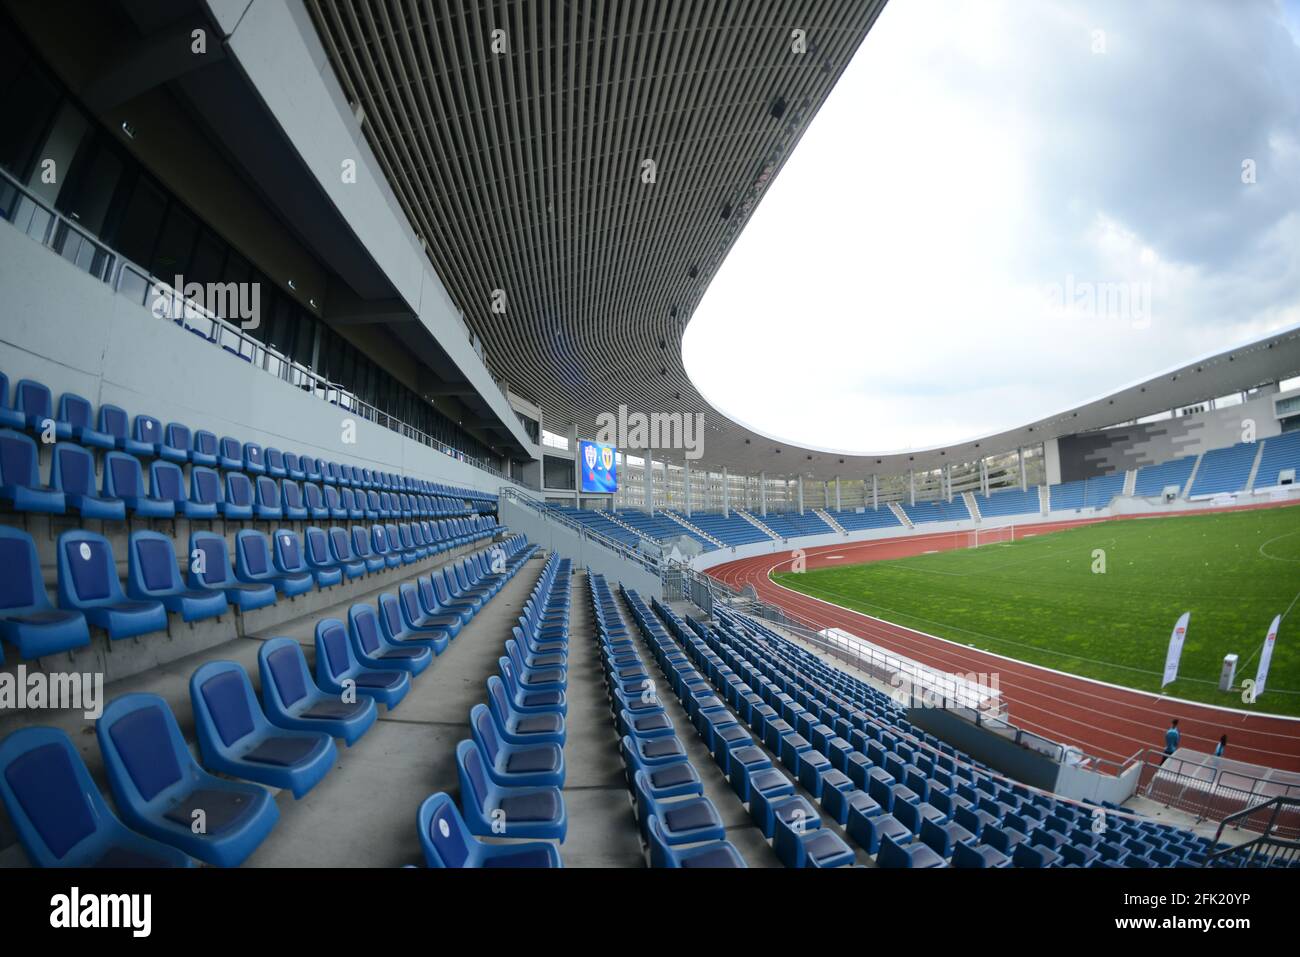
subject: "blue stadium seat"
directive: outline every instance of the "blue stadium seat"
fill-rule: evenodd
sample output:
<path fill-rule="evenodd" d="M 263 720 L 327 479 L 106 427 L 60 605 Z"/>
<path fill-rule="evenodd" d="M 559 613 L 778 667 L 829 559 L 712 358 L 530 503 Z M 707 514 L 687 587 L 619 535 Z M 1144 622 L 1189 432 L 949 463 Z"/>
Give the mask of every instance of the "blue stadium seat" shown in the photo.
<path fill-rule="evenodd" d="M 148 448 L 147 452 L 137 453 L 149 456 L 158 457 L 164 457 L 163 450 L 164 431 L 160 421 L 154 417 L 146 415 L 138 415 L 133 419 L 131 439 L 137 449 Z M 167 460 L 180 464 L 186 458 L 177 458 L 173 452 Z"/>
<path fill-rule="evenodd" d="M 66 651 L 89 644 L 90 638 L 86 618 L 81 611 L 55 609 L 50 602 L 44 586 L 39 560 L 33 539 L 26 532 L 0 525 L 0 567 L 6 571 L 0 578 L 0 636 L 17 648 L 22 659 L 35 659 L 48 654 Z M 5 659 L 0 651 L 0 664 Z"/>
<path fill-rule="evenodd" d="M 59 606 L 65 609 L 82 611 L 88 623 L 104 629 L 113 640 L 137 636 L 167 629 L 167 613 L 162 603 L 156 600 L 140 601 L 128 600 L 122 591 L 111 546 L 103 536 L 80 530 L 70 530 L 59 536 L 57 548 Z"/>
<path fill-rule="evenodd" d="M 70 423 L 54 420 L 52 396 L 48 387 L 34 380 L 24 379 L 19 381 L 15 387 L 15 410 L 22 415 L 27 429 L 36 434 L 44 434 L 51 423 L 54 427 L 54 438 L 61 441 L 73 438 Z"/>
<path fill-rule="evenodd" d="M 67 508 L 78 513 L 84 518 L 108 521 L 124 521 L 126 514 L 126 504 L 118 499 L 103 498 L 97 493 L 95 485 L 95 465 L 92 453 L 78 445 L 60 442 L 54 446 L 51 482 L 53 488 L 63 493 Z"/>
<path fill-rule="evenodd" d="M 7 500 L 16 511 L 52 514 L 63 514 L 66 510 L 65 495 L 60 491 L 43 485 L 40 480 L 38 449 L 32 438 L 13 430 L 0 430 L 0 499 Z"/>
<path fill-rule="evenodd" d="M 310 574 L 297 574 L 280 572 L 275 567 L 271 545 L 264 533 L 251 529 L 244 529 L 236 534 L 235 549 L 235 576 L 238 581 L 251 584 L 268 584 L 273 586 L 280 595 L 292 597 L 310 592 L 314 586 L 314 581 Z"/>
<path fill-rule="evenodd" d="M 42 867 L 116 868 L 139 867 L 191 867 L 195 862 L 180 850 L 131 831 L 112 813 L 66 733 L 47 727 L 27 727 L 13 732 L 0 743 L 0 796 L 31 864 Z"/>
<path fill-rule="evenodd" d="M 280 520 L 283 516 L 280 490 L 275 480 L 267 476 L 263 475 L 256 478 L 255 486 L 254 517 L 259 520 Z"/>
<path fill-rule="evenodd" d="M 113 450 L 116 445 L 114 436 L 94 428 L 94 416 L 90 402 L 83 397 L 70 393 L 64 393 L 59 400 L 57 422 L 69 425 L 70 436 L 78 445 L 105 450 Z"/>
<path fill-rule="evenodd" d="M 340 584 L 343 579 L 343 570 L 330 552 L 328 539 L 324 530 L 315 526 L 308 526 L 304 532 L 304 554 L 307 567 L 316 579 L 319 588 L 325 588 Z"/>
<path fill-rule="evenodd" d="M 348 531 L 344 528 L 336 526 L 330 529 L 328 533 L 328 540 L 330 555 L 348 579 L 361 578 L 367 573 L 367 567 L 365 562 L 357 558 L 353 552 Z"/>
<path fill-rule="evenodd" d="M 386 705 L 389 710 L 395 708 L 411 689 L 411 677 L 408 672 L 399 670 L 382 670 L 363 667 L 354 656 L 345 625 L 337 619 L 327 618 L 318 622 L 315 632 L 316 656 L 315 670 L 316 682 L 323 690 L 340 696 L 340 700 L 357 700 L 356 695 L 364 695 Z"/>
<path fill-rule="evenodd" d="M 387 567 L 398 567 L 402 562 L 401 555 L 390 547 L 386 528 L 382 525 L 376 524 L 371 528 L 373 550 L 376 555 L 383 558 Z"/>
<path fill-rule="evenodd" d="M 190 695 L 199 745 L 205 768 L 235 777 L 289 790 L 299 799 L 309 791 L 329 772 L 337 757 L 337 750 L 330 736 L 322 733 L 278 729 L 269 722 L 257 701 L 248 675 L 237 662 L 215 661 L 202 665 L 190 678 Z"/>
<path fill-rule="evenodd" d="M 25 425 L 25 419 L 23 415 L 14 409 L 10 403 L 9 392 L 9 381 L 6 375 L 0 372 L 0 428 L 7 429 L 23 429 Z"/>
<path fill-rule="evenodd" d="M 104 456 L 101 489 L 101 498 L 108 500 L 119 500 L 135 515 L 142 518 L 171 518 L 175 516 L 176 503 L 171 499 L 146 495 L 142 468 L 137 457 L 123 452 L 111 451 Z"/>
<path fill-rule="evenodd" d="M 320 731 L 342 739 L 350 746 L 368 730 L 378 717 L 377 705 L 370 697 L 344 701 L 340 695 L 328 693 L 318 688 L 313 681 L 301 648 L 297 642 L 289 638 L 276 638 L 263 643 L 258 652 L 260 683 L 266 716 L 273 725 L 291 730 Z"/>
<path fill-rule="evenodd" d="M 233 572 L 224 536 L 209 532 L 193 531 L 190 536 L 189 547 L 190 561 L 188 573 L 188 581 L 191 588 L 223 592 L 231 605 L 244 613 L 274 604 L 276 600 L 276 590 L 272 585 L 241 582 L 236 579 Z"/>
<path fill-rule="evenodd" d="M 485 844 L 472 836 L 448 794 L 440 792 L 431 796 L 422 803 L 417 816 L 417 828 L 426 863 L 430 868 L 531 867 L 561 867 L 560 855 L 554 844 L 543 842 L 504 844 Z"/>
<path fill-rule="evenodd" d="M 101 404 L 98 415 L 98 431 L 112 437 L 115 449 L 137 457 L 153 457 L 153 443 L 138 441 L 131 436 L 129 418 L 124 409 L 110 404 Z"/>
<path fill-rule="evenodd" d="M 263 448 L 256 443 L 248 442 L 243 444 L 243 463 L 242 470 L 254 476 L 264 475 L 268 472 Z"/>
<path fill-rule="evenodd" d="M 544 786 L 504 787 L 494 782 L 487 773 L 483 756 L 474 742 L 466 740 L 459 743 L 456 750 L 456 761 L 460 783 L 461 809 L 468 828 L 472 834 L 508 838 L 537 838 L 557 840 L 562 843 L 567 833 L 567 817 L 563 798 L 558 786 Z"/>
<path fill-rule="evenodd" d="M 495 675 L 489 677 L 487 684 L 489 709 L 499 736 L 505 741 L 511 744 L 552 743 L 562 746 L 565 742 L 566 728 L 564 715 L 554 712 L 547 712 L 531 714 L 518 710 L 511 701 L 507 690 L 501 679 Z"/>
<path fill-rule="evenodd" d="M 514 708 L 523 713 L 532 714 L 555 712 L 567 715 L 567 696 L 565 690 L 531 690 L 520 684 L 509 658 L 503 657 L 498 659 L 499 672 Z"/>
<path fill-rule="evenodd" d="M 197 461 L 193 459 L 192 436 L 190 429 L 180 423 L 171 422 L 167 425 L 163 433 L 163 438 L 157 448 L 157 454 L 164 459 L 180 464 L 192 462 L 196 465 L 208 467 L 216 466 L 215 456 L 209 460 L 205 457 Z"/>
<path fill-rule="evenodd" d="M 267 474 L 275 478 L 283 480 L 289 477 L 285 464 L 284 452 L 276 448 L 269 447 L 263 450 L 263 456 Z"/>
<path fill-rule="evenodd" d="M 159 600 L 168 611 L 179 613 L 185 623 L 218 617 L 226 612 L 229 606 L 225 596 L 219 592 L 187 588 L 181 577 L 171 538 L 152 531 L 139 531 L 130 535 L 127 588 L 127 595 L 132 599 L 140 601 Z"/>
<path fill-rule="evenodd" d="M 882 838 L 876 858 L 877 866 L 884 868 L 930 868 L 947 866 L 945 860 L 928 846 L 920 842 L 900 843 L 891 835 L 886 835 Z"/>
<path fill-rule="evenodd" d="M 395 646 L 421 646 L 430 648 L 438 656 L 446 650 L 450 640 L 445 632 L 435 629 L 411 629 L 404 623 L 400 600 L 391 593 L 383 593 L 378 596 L 378 616 L 383 636 L 388 643 Z"/>
<path fill-rule="evenodd" d="M 219 514 L 225 514 L 225 501 L 220 475 L 211 468 L 196 466 L 191 468 L 190 475 L 191 486 L 189 500 L 190 504 L 184 507 L 187 516 L 195 518 L 214 518 Z"/>
<path fill-rule="evenodd" d="M 220 457 L 217 438 L 212 432 L 205 430 L 196 430 L 192 436 L 191 460 L 194 464 L 225 469 L 238 466 L 226 465 Z"/>
<path fill-rule="evenodd" d="M 244 464 L 244 456 L 242 444 L 235 438 L 227 436 L 221 438 L 217 446 L 218 465 L 221 469 L 231 471 L 242 471 Z"/>
<path fill-rule="evenodd" d="M 369 535 L 365 526 L 352 526 L 350 530 L 352 541 L 352 550 L 354 555 L 365 564 L 367 573 L 372 573 L 383 570 L 386 565 L 384 558 L 374 553 L 371 548 Z"/>
<path fill-rule="evenodd" d="M 238 866 L 263 842 L 280 817 L 276 802 L 265 788 L 222 779 L 203 770 L 194 759 L 166 702 L 156 694 L 126 694 L 109 703 L 95 728 L 117 810 L 129 827 L 215 866 Z"/>
<path fill-rule="evenodd" d="M 358 603 L 351 606 L 348 613 L 349 631 L 353 650 L 359 662 L 368 667 L 382 670 L 399 669 L 418 675 L 432 663 L 434 655 L 431 648 L 423 646 L 396 646 L 386 641 L 374 608 L 364 603 Z"/>
<path fill-rule="evenodd" d="M 505 742 L 498 736 L 487 707 L 479 703 L 471 710 L 470 717 L 472 737 L 483 756 L 486 770 L 490 779 L 501 786 L 549 786 L 562 787 L 565 779 L 565 767 L 561 748 L 554 744 L 515 745 Z"/>
<path fill-rule="evenodd" d="M 785 816 L 783 806 L 776 815 L 773 847 L 778 857 L 789 868 L 825 868 L 850 867 L 854 865 L 855 857 L 853 850 L 836 834 L 820 826 L 820 819 L 814 827 L 810 821 L 806 826 Z"/>
<path fill-rule="evenodd" d="M 286 478 L 281 480 L 281 502 L 283 517 L 291 521 L 306 521 L 310 515 L 303 501 L 301 488 L 297 482 Z"/>
<path fill-rule="evenodd" d="M 252 483 L 246 475 L 236 472 L 226 472 L 225 477 L 225 489 L 224 500 L 219 506 L 219 511 L 227 520 L 243 521 L 250 520 L 254 517 L 254 493 Z"/>

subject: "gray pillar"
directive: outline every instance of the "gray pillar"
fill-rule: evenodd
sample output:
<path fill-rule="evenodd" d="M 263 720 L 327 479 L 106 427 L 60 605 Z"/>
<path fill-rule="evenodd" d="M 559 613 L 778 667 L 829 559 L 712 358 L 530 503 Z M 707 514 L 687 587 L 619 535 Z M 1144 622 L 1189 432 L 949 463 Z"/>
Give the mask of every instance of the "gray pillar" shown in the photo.
<path fill-rule="evenodd" d="M 841 481 L 839 476 L 836 476 L 835 481 L 835 493 L 836 511 L 838 512 L 842 511 Z"/>
<path fill-rule="evenodd" d="M 944 466 L 944 482 L 946 489 L 946 500 L 950 503 L 953 498 L 951 471 L 951 464 L 949 463 Z"/>
<path fill-rule="evenodd" d="M 685 459 L 683 469 L 684 501 L 686 518 L 690 518 L 692 514 L 692 493 L 690 464 L 688 459 Z"/>
<path fill-rule="evenodd" d="M 802 474 L 797 477 L 797 495 L 798 511 L 801 516 L 804 514 L 804 491 Z"/>
<path fill-rule="evenodd" d="M 878 499 L 878 476 L 874 474 L 872 476 L 872 506 L 874 510 L 878 510 L 879 506 Z"/>
<path fill-rule="evenodd" d="M 909 468 L 908 474 L 909 490 L 909 504 L 915 506 L 915 493 L 914 470 Z"/>
<path fill-rule="evenodd" d="M 654 515 L 654 507 L 653 498 L 654 490 L 653 459 L 649 448 L 644 450 L 644 486 L 645 500 L 644 509 L 649 515 Z"/>
<path fill-rule="evenodd" d="M 722 507 L 724 517 L 730 517 L 730 498 L 728 472 L 725 465 L 722 470 Z"/>
<path fill-rule="evenodd" d="M 766 472 L 760 472 L 759 477 L 760 486 L 759 487 L 759 496 L 761 516 L 765 518 L 767 513 Z"/>
<path fill-rule="evenodd" d="M 1020 477 L 1020 483 L 1022 492 L 1027 491 L 1027 474 L 1023 447 L 1018 447 L 1017 452 Z"/>

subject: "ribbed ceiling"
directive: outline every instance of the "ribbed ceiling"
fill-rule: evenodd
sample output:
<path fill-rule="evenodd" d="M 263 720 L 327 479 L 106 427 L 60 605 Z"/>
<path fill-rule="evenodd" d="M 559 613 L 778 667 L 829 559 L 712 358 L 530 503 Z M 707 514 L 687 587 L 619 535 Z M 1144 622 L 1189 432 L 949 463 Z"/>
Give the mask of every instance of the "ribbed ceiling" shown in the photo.
<path fill-rule="evenodd" d="M 691 0 L 453 3 L 442 0 L 306 0 L 336 73 L 349 99 L 363 110 L 365 132 L 414 228 L 426 243 L 434 267 L 485 346 L 490 368 L 516 392 L 542 406 L 553 432 L 574 422 L 589 435 L 597 414 L 626 405 L 633 411 L 705 413 L 705 464 L 741 466 L 774 443 L 731 422 L 705 402 L 686 376 L 681 357 L 681 334 L 723 258 L 885 4 L 883 0 Z M 495 289 L 505 292 L 505 314 L 493 311 Z M 794 30 L 804 31 L 806 53 L 794 52 Z M 645 159 L 655 162 L 655 183 L 644 183 Z"/>

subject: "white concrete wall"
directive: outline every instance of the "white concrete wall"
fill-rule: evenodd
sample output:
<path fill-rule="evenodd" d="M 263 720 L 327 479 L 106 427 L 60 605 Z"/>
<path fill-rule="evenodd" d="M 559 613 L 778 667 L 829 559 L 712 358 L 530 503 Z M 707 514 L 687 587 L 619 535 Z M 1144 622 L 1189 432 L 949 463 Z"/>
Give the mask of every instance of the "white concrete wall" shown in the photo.
<path fill-rule="evenodd" d="M 344 411 L 304 392 L 133 303 L 4 222 L 0 227 L 0 368 L 13 382 L 32 377 L 50 386 L 56 405 L 61 392 L 72 391 L 89 399 L 96 409 L 105 402 L 121 406 L 132 416 L 141 412 L 202 429 L 285 450 L 495 493 L 503 480 L 376 424 L 356 417 L 356 444 L 343 444 Z"/>

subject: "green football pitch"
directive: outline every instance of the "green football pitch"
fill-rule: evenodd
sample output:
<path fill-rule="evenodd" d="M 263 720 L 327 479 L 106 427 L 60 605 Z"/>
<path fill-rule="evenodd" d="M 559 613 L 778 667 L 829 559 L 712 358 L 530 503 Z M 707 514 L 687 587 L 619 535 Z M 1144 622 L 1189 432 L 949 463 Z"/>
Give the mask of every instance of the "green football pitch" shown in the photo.
<path fill-rule="evenodd" d="M 883 619 L 1006 656 L 1129 687 L 1159 691 L 1170 633 L 1182 612 L 1191 612 L 1178 679 L 1165 690 L 1176 697 L 1279 714 L 1300 715 L 1300 506 L 1151 519 L 1118 520 L 1034 536 L 1032 525 L 1016 529 L 1018 540 L 892 560 L 773 575 L 782 586 Z M 1283 614 L 1264 693 L 1254 705 L 1243 704 L 1240 681 L 1254 678 L 1268 625 L 1276 614 Z M 1236 693 L 1219 692 L 1217 683 L 1226 653 L 1239 655 Z"/>

